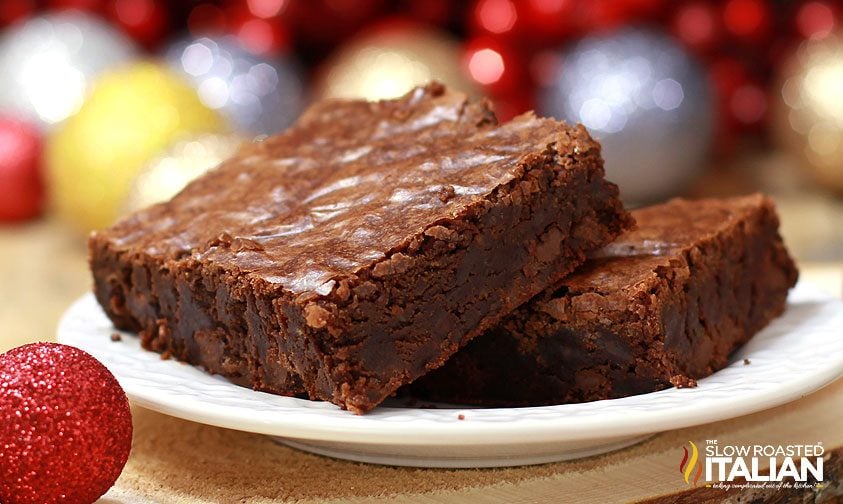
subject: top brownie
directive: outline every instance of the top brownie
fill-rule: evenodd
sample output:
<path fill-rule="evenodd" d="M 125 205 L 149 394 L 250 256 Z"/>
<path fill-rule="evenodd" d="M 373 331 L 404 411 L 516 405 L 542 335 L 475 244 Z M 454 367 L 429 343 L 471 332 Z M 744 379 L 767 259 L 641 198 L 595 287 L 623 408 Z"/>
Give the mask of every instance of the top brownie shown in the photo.
<path fill-rule="evenodd" d="M 608 242 L 631 222 L 618 199 L 616 187 L 604 180 L 599 147 L 582 128 L 526 114 L 500 126 L 485 102 L 473 102 L 434 83 L 393 101 L 324 101 L 310 108 L 294 127 L 279 135 L 245 147 L 234 157 L 191 184 L 171 200 L 132 215 L 90 238 L 91 260 L 97 298 L 118 327 L 140 331 L 145 346 L 203 366 L 255 388 L 293 395 L 303 389 L 313 398 L 329 400 L 358 413 L 373 408 L 395 390 L 441 364 L 462 345 L 523 302 L 582 263 L 587 253 Z"/>

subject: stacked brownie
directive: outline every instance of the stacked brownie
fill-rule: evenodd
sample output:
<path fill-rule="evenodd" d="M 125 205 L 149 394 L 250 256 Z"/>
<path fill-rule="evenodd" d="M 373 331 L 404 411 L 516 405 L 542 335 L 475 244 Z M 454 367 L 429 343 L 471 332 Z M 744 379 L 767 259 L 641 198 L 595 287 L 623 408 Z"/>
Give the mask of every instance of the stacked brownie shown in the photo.
<path fill-rule="evenodd" d="M 515 311 L 496 327 L 476 339 L 444 365 L 413 385 L 416 393 L 436 400 L 498 406 L 545 405 L 598 400 L 651 392 L 672 386 L 687 387 L 725 366 L 731 353 L 783 311 L 788 290 L 796 282 L 797 272 L 778 233 L 778 221 L 772 201 L 759 194 L 731 199 L 690 201 L 681 199 L 631 212 L 638 225 L 595 254 L 573 274 Z"/>
<path fill-rule="evenodd" d="M 313 106 L 292 129 L 247 147 L 166 202 L 131 215 L 90 238 L 90 260 L 97 298 L 116 327 L 139 332 L 144 347 L 197 365 L 254 389 L 331 401 L 358 414 L 369 411 L 401 387 L 417 381 L 417 389 L 433 397 L 485 404 L 537 404 L 601 398 L 653 390 L 668 383 L 687 384 L 722 365 L 730 352 L 779 312 L 796 273 L 778 237 L 774 208 L 763 197 L 699 204 L 680 202 L 639 212 L 640 228 L 604 249 L 634 222 L 621 205 L 616 187 L 604 179 L 600 147 L 583 128 L 527 114 L 500 125 L 486 103 L 432 84 L 389 102 L 326 101 Z M 681 213 L 681 222 L 650 224 Z"/>

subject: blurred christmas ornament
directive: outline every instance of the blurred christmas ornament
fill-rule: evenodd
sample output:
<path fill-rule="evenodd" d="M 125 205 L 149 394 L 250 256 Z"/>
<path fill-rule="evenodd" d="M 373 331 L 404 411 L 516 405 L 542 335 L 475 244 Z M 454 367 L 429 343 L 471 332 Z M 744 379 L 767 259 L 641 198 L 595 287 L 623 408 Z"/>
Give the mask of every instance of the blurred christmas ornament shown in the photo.
<path fill-rule="evenodd" d="M 46 161 L 53 204 L 60 214 L 84 230 L 106 226 L 112 222 L 125 198 L 130 184 L 140 169 L 154 156 L 176 139 L 224 129 L 224 121 L 213 111 L 203 105 L 190 85 L 166 68 L 153 63 L 139 63 L 103 76 L 96 84 L 91 94 L 78 113 L 67 120 L 47 142 Z"/>
<path fill-rule="evenodd" d="M 43 206 L 44 194 L 41 169 L 41 158 L 42 144 L 40 132 L 34 126 L 19 120 L 0 115 L 0 221 L 14 221 L 32 218 L 40 214 Z"/>
<path fill-rule="evenodd" d="M 711 146 L 713 118 L 713 98 L 704 72 L 673 39 L 654 31 L 639 29 L 625 29 L 611 36 L 584 39 L 560 55 L 555 65 L 556 79 L 550 79 L 551 84 L 542 88 L 538 100 L 540 113 L 584 124 L 602 143 L 607 177 L 618 184 L 625 200 L 639 202 L 650 201 L 678 193 L 700 173 Z"/>
<path fill-rule="evenodd" d="M 32 15 L 36 8 L 35 0 L 5 0 L 0 3 L 0 27 L 3 27 L 26 18 Z"/>
<path fill-rule="evenodd" d="M 208 107 L 218 111 L 228 118 L 237 130 L 254 134 L 271 134 L 282 130 L 294 122 L 301 111 L 305 98 L 304 82 L 299 65 L 289 56 L 280 56 L 268 59 L 254 55 L 241 47 L 235 37 L 208 38 L 204 37 L 175 42 L 167 49 L 165 58 L 169 66 L 182 73 L 196 87 L 200 100 Z"/>
<path fill-rule="evenodd" d="M 819 181 L 843 192 L 843 101 L 840 94 L 843 89 L 843 36 L 832 35 L 820 40 L 803 42 L 791 59 L 785 64 L 779 78 L 781 93 L 776 107 L 774 123 L 775 132 L 780 143 L 807 166 Z"/>
<path fill-rule="evenodd" d="M 387 0 L 309 0 L 307 1 L 293 1 L 285 2 L 279 14 L 293 32 L 293 39 L 303 46 L 309 51 L 318 53 L 336 46 L 336 44 L 355 33 L 373 19 L 386 8 Z"/>
<path fill-rule="evenodd" d="M 95 501 L 112 486 L 122 471 L 130 452 L 132 439 L 132 417 L 126 395 L 112 374 L 94 357 L 74 347 L 51 343 L 36 343 L 19 347 L 0 355 L 0 502 L 38 504 L 60 502 L 89 503 Z"/>
<path fill-rule="evenodd" d="M 437 79 L 452 88 L 461 90 L 476 96 L 479 91 L 461 68 L 459 44 L 444 32 L 406 21 L 391 20 L 363 33 L 352 40 L 331 57 L 322 69 L 316 87 L 317 97 L 354 97 L 375 100 L 401 96 L 415 86 Z"/>
<path fill-rule="evenodd" d="M 131 42 L 123 35 L 96 17 L 76 11 L 66 11 L 33 18 L 6 31 L 0 40 L 0 102 L 0 109 L 13 111 L 42 126 L 49 126 L 64 119 L 76 111 L 81 105 L 93 79 L 103 71 L 135 57 L 135 50 Z"/>
<path fill-rule="evenodd" d="M 169 16 L 166 3 L 161 0 L 112 0 L 109 5 L 108 14 L 110 19 L 140 44 L 149 50 L 158 46 L 167 33 L 169 21 Z"/>
<path fill-rule="evenodd" d="M 191 181 L 233 155 L 244 140 L 234 135 L 208 134 L 185 140 L 177 141 L 143 168 L 131 186 L 125 207 L 126 212 L 134 211 L 171 198 Z"/>

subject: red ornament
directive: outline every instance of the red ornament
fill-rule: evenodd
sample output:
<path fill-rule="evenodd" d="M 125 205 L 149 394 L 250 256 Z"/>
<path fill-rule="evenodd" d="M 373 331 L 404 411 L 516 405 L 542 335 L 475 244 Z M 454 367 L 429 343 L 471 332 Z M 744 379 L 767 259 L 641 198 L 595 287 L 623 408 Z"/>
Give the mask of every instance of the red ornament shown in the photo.
<path fill-rule="evenodd" d="M 3 0 L 0 4 L 0 27 L 8 25 L 20 20 L 25 19 L 32 15 L 36 8 L 35 1 L 33 0 Z"/>
<path fill-rule="evenodd" d="M 41 504 L 59 502 L 94 502 L 113 485 L 125 465 L 131 448 L 132 432 L 131 411 L 125 394 L 112 374 L 92 356 L 74 347 L 50 343 L 36 343 L 22 346 L 0 355 L 0 501 L 7 503 Z"/>
<path fill-rule="evenodd" d="M 113 0 L 110 4 L 108 10 L 109 18 L 125 32 L 147 49 L 152 49 L 159 45 L 167 33 L 169 21 L 167 7 L 159 0 Z"/>
<path fill-rule="evenodd" d="M 41 213 L 44 200 L 44 190 L 41 171 L 41 161 L 42 144 L 40 132 L 33 126 L 12 118 L 0 116 L 0 221 L 17 221 L 36 217 Z"/>
<path fill-rule="evenodd" d="M 489 37 L 479 37 L 468 41 L 463 59 L 464 66 L 469 76 L 490 94 L 499 96 L 513 93 L 527 85 L 528 76 L 526 68 L 527 64 L 521 54 L 499 40 Z"/>

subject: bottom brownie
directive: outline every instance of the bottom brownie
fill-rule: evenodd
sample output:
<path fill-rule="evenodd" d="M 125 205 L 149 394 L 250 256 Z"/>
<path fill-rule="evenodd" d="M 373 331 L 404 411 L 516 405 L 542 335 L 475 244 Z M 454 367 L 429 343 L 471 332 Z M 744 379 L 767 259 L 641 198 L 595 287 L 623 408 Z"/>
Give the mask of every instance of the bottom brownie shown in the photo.
<path fill-rule="evenodd" d="M 554 289 L 545 292 L 510 315 L 502 324 L 471 342 L 442 367 L 413 384 L 413 393 L 430 399 L 493 406 L 529 406 L 591 401 L 650 392 L 673 386 L 685 387 L 723 367 L 732 352 L 783 311 L 788 290 L 796 283 L 797 271 L 778 233 L 778 220 L 773 203 L 761 194 L 731 199 L 690 201 L 679 199 L 632 212 L 639 228 L 621 236 Z"/>

